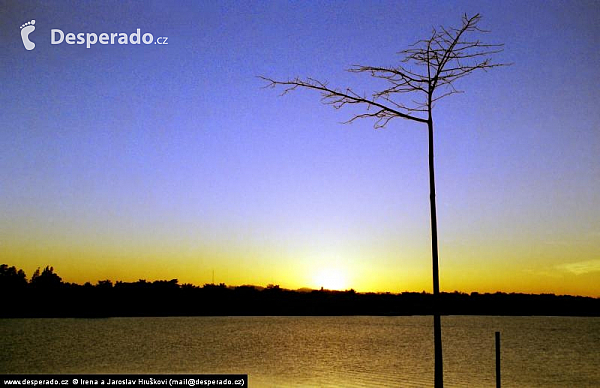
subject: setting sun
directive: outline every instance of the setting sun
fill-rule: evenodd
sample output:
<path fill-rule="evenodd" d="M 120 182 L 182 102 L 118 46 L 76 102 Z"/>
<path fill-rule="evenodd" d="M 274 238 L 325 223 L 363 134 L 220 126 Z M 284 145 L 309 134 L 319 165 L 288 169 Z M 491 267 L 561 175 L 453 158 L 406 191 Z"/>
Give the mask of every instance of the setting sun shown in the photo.
<path fill-rule="evenodd" d="M 347 279 L 344 273 L 337 269 L 324 269 L 319 271 L 314 278 L 314 282 L 317 287 L 321 287 L 325 289 L 332 290 L 343 290 L 347 288 Z"/>

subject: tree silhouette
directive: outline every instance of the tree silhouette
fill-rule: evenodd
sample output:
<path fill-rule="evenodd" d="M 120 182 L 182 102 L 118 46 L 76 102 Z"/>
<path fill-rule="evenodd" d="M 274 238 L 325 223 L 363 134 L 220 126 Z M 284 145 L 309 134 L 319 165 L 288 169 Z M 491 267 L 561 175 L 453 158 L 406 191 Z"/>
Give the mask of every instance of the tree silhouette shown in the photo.
<path fill-rule="evenodd" d="M 19 317 L 86 317 L 161 316 L 280 316 L 317 315 L 321 316 L 344 315 L 418 315 L 433 314 L 433 295 L 428 293 L 406 292 L 400 294 L 382 293 L 360 293 L 353 290 L 339 291 L 302 289 L 298 290 L 289 290 L 271 284 L 265 288 L 250 285 L 234 286 L 207 284 L 201 287 L 188 284 L 179 285 L 177 279 L 129 282 L 102 280 L 93 285 L 89 282 L 82 285 L 58 282 L 60 278 L 49 266 L 43 273 L 38 269 L 33 283 L 27 283 L 22 270 L 2 264 L 0 268 L 0 318 Z M 538 295 L 507 293 L 481 294 L 474 292 L 469 295 L 455 291 L 451 293 L 441 292 L 439 297 L 442 303 L 441 314 L 464 315 L 488 315 L 585 316 L 600 317 L 600 298 L 546 294 Z M 51 280 L 55 287 L 45 287 L 38 284 L 40 278 Z"/>
<path fill-rule="evenodd" d="M 62 282 L 62 278 L 54 272 L 54 268 L 50 266 L 46 266 L 40 275 L 40 270 L 41 269 L 37 268 L 31 279 L 31 285 L 42 288 L 51 289 L 55 289 L 61 286 Z"/>
<path fill-rule="evenodd" d="M 19 270 L 14 266 L 10 267 L 6 264 L 2 264 L 0 267 L 0 288 L 24 288 L 27 284 L 26 275 L 23 270 L 19 269 Z"/>
<path fill-rule="evenodd" d="M 369 96 L 357 93 L 351 88 L 338 89 L 329 87 L 327 83 L 311 78 L 282 81 L 263 76 L 259 77 L 268 82 L 267 87 L 284 87 L 282 95 L 302 87 L 321 92 L 322 102 L 338 109 L 348 105 L 359 105 L 365 108 L 364 112 L 351 117 L 347 123 L 364 118 L 375 119 L 374 128 L 384 128 L 392 119 L 401 118 L 428 125 L 428 136 L 431 232 L 433 291 L 436 306 L 434 310 L 435 388 L 443 388 L 443 374 L 441 328 L 439 305 L 439 269 L 434 164 L 433 119 L 432 112 L 436 102 L 447 96 L 460 92 L 453 83 L 477 70 L 483 70 L 506 65 L 501 63 L 492 63 L 491 56 L 503 50 L 501 44 L 486 44 L 477 39 L 466 38 L 472 33 L 486 33 L 477 26 L 482 17 L 478 14 L 471 17 L 464 14 L 460 28 L 434 28 L 429 38 L 417 41 L 407 49 L 400 51 L 402 58 L 399 65 L 395 67 L 385 67 L 356 65 L 348 70 L 353 73 L 366 73 L 373 77 L 387 81 L 388 87 Z"/>

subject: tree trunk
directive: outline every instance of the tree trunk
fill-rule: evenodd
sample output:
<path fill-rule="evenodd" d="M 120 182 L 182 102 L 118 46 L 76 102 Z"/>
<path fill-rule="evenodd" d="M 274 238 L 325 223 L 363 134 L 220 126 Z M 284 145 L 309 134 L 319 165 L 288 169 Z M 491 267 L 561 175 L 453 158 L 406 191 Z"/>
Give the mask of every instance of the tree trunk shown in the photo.
<path fill-rule="evenodd" d="M 439 272 L 437 228 L 436 201 L 435 187 L 434 164 L 433 124 L 433 121 L 430 114 L 428 121 L 429 160 L 430 196 L 431 226 L 432 238 L 432 252 L 433 286 L 434 329 L 434 343 L 435 361 L 434 384 L 435 388 L 443 388 L 443 366 L 442 347 L 441 328 L 439 286 Z"/>

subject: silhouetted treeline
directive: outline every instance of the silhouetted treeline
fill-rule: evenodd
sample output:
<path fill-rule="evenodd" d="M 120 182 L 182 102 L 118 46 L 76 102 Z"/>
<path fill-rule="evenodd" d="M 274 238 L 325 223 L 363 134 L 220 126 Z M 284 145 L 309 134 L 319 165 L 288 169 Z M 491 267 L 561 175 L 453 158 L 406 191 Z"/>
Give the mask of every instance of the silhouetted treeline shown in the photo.
<path fill-rule="evenodd" d="M 311 290 L 287 290 L 271 284 L 265 288 L 250 286 L 228 287 L 224 284 L 206 284 L 200 287 L 189 284 L 180 285 L 177 279 L 150 282 L 143 280 L 130 283 L 117 281 L 114 285 L 110 280 L 99 281 L 96 285 L 64 283 L 51 266 L 36 271 L 29 282 L 23 271 L 3 264 L 0 268 L 0 290 L 2 297 L 1 317 L 100 317 L 123 316 L 192 316 L 217 315 L 432 315 L 433 295 L 426 293 L 405 292 L 400 294 L 384 293 L 358 293 L 353 290 L 345 291 Z M 441 294 L 442 315 L 537 315 L 600 316 L 600 298 L 546 294 L 539 295 L 507 293 L 482 294 L 476 293 L 468 294 L 456 292 Z"/>

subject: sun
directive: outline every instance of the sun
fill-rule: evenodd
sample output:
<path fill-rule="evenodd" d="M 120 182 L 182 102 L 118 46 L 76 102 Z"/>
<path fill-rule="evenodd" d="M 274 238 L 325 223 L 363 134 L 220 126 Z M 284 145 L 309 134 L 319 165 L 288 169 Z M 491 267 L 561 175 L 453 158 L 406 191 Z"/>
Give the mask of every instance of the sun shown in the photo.
<path fill-rule="evenodd" d="M 347 288 L 347 280 L 345 275 L 342 271 L 335 269 L 324 269 L 315 274 L 314 281 L 315 285 L 320 288 L 331 290 L 343 290 Z"/>

